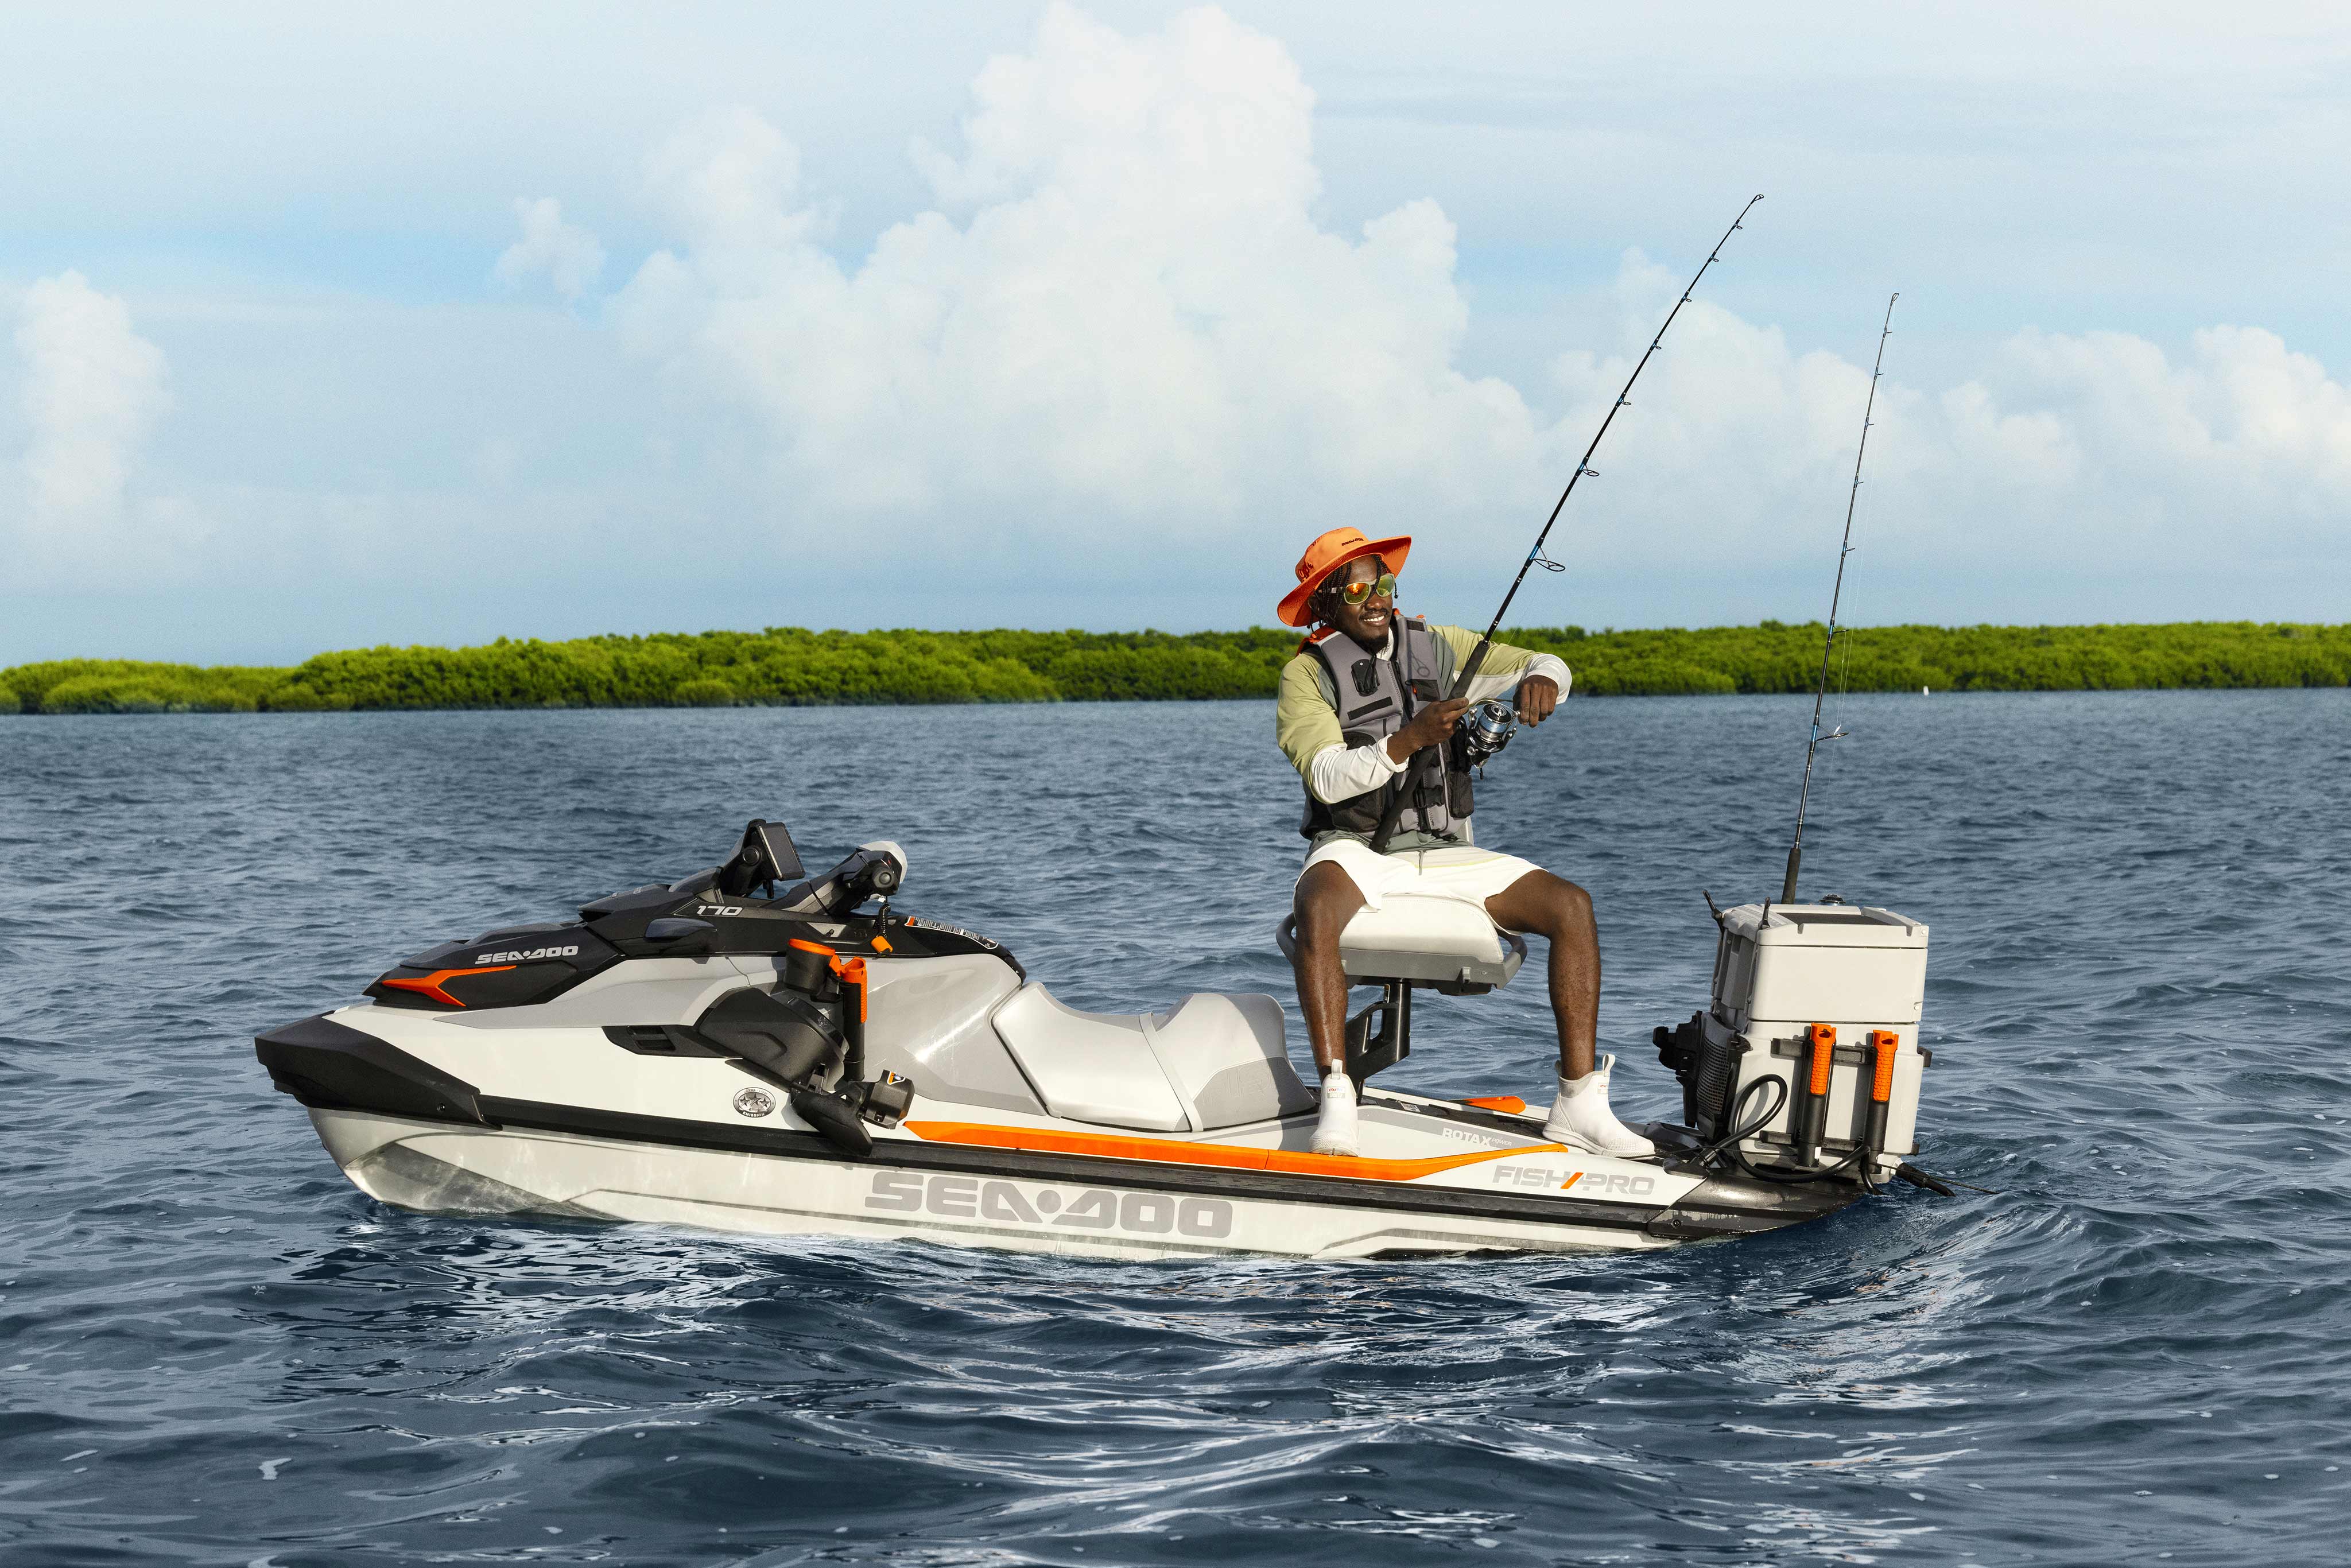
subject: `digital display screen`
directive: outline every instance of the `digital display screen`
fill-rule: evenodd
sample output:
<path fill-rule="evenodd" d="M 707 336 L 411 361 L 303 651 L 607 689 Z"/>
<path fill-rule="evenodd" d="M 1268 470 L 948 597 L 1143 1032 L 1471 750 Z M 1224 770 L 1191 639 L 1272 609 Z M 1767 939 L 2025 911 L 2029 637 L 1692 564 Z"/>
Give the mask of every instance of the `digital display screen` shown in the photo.
<path fill-rule="evenodd" d="M 795 844 L 785 824 L 780 821 L 757 821 L 749 831 L 758 837 L 768 864 L 778 881 L 795 881 L 804 877 L 805 872 Z"/>

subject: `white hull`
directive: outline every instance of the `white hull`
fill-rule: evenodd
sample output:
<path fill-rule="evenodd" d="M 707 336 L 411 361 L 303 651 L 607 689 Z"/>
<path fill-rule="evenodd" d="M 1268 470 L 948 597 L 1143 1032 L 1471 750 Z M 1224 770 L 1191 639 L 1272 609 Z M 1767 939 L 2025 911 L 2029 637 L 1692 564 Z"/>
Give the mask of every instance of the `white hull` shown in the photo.
<path fill-rule="evenodd" d="M 435 1212 L 538 1212 L 623 1221 L 667 1223 L 747 1234 L 898 1239 L 1092 1258 L 1137 1260 L 1241 1255 L 1338 1259 L 1496 1250 L 1538 1252 L 1653 1249 L 1676 1243 L 1641 1228 L 1655 1204 L 1628 1205 L 1618 1224 L 1403 1210 L 1392 1193 L 1380 1204 L 1353 1204 L 1338 1180 L 1311 1200 L 1144 1185 L 1130 1170 L 1094 1180 L 917 1169 L 888 1162 L 908 1144 L 886 1141 L 868 1162 L 777 1155 L 533 1130 L 469 1127 L 315 1107 L 309 1113 L 323 1143 L 359 1188 L 396 1207 Z M 1450 1182 L 1442 1192 L 1469 1194 Z"/>
<path fill-rule="evenodd" d="M 1860 1193 L 1853 1181 L 1792 1184 L 1740 1175 L 1720 1160 L 1584 1155 L 1545 1137 L 1543 1115 L 1510 1095 L 1456 1103 L 1364 1087 L 1354 1156 L 1312 1152 L 1318 1102 L 1290 1062 L 1282 1009 L 1272 997 L 1205 992 L 1149 1014 L 1095 1014 L 1067 1007 L 984 939 L 903 915 L 822 922 L 658 886 L 583 906 L 584 925 L 517 928 L 432 949 L 387 974 L 361 1003 L 260 1034 L 256 1050 L 354 1185 L 384 1202 L 427 1212 L 545 1213 L 770 1235 L 895 1238 L 1112 1260 L 1239 1256 L 1337 1259 L 1404 1254 L 1635 1250 L 1778 1228 L 1834 1212 Z M 1376 1036 L 1364 1013 L 1358 1081 L 1406 1051 L 1410 987 L 1390 977 Z M 1836 977 L 1774 926 L 1741 974 L 1806 981 L 1833 1001 Z M 1465 984 L 1506 980 L 1422 931 L 1383 950 L 1389 964 L 1436 964 Z M 1886 941 L 1888 916 L 1801 911 L 1828 939 Z M 1855 1111 L 1857 1068 L 1841 1046 L 1826 1109 Z M 1667 1145 L 1690 1155 L 1708 1134 L 1680 1128 Z M 1880 1029 L 1876 1061 L 1913 1042 Z M 1500 940 L 1480 916 L 1466 937 L 1492 947 Z M 1772 1044 L 1750 1051 L 1750 1064 L 1783 1061 Z M 670 955 L 672 939 L 724 950 Z M 835 1069 L 858 1094 L 833 1092 Z"/>

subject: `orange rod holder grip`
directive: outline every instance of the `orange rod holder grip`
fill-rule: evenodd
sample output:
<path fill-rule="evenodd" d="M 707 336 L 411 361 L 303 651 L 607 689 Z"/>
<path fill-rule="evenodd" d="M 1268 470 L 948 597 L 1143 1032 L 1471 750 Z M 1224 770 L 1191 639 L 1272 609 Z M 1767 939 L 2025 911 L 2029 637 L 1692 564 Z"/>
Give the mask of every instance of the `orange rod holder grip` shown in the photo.
<path fill-rule="evenodd" d="M 853 988 L 856 994 L 858 1019 L 862 1022 L 867 1019 L 869 999 L 867 969 L 865 961 L 862 956 L 841 957 L 834 955 L 830 961 L 831 971 L 841 980 L 845 989 Z"/>
<path fill-rule="evenodd" d="M 1791 1075 L 1791 1103 L 1788 1123 L 1788 1133 L 1797 1164 L 1813 1165 L 1814 1149 L 1820 1141 L 1834 1068 L 1835 1036 L 1834 1026 L 1814 1023 L 1806 1027 L 1801 1071 Z"/>
<path fill-rule="evenodd" d="M 1826 1096 L 1832 1079 L 1836 1035 L 1834 1026 L 1815 1023 L 1808 1027 L 1810 1051 L 1809 1092 L 1814 1096 Z"/>
<path fill-rule="evenodd" d="M 1868 1040 L 1873 1058 L 1871 1098 L 1865 1113 L 1862 1156 L 1864 1182 L 1875 1188 L 1876 1160 L 1885 1147 L 1890 1117 L 1890 1103 L 1895 1067 L 1900 1042 L 1898 1035 L 1891 1030 L 1870 1030 Z"/>
<path fill-rule="evenodd" d="M 1871 1030 L 1868 1039 L 1875 1057 L 1871 1097 L 1872 1103 L 1882 1105 L 1890 1103 L 1896 1059 L 1899 1045 L 1898 1034 L 1886 1030 Z"/>

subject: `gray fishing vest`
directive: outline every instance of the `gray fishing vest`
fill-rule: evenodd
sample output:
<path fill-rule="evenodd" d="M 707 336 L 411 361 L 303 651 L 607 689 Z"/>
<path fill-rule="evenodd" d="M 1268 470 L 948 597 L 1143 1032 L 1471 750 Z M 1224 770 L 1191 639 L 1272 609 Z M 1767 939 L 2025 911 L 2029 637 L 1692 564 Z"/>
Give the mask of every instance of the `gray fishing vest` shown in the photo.
<path fill-rule="evenodd" d="M 1307 643 L 1330 679 L 1345 746 L 1357 748 L 1394 735 L 1423 704 L 1444 696 L 1454 663 L 1451 650 L 1429 631 L 1426 621 L 1397 616 L 1385 657 L 1334 628 L 1319 634 Z M 1384 786 L 1335 803 L 1321 801 L 1309 787 L 1301 835 L 1313 841 L 1334 832 L 1373 837 L 1393 797 L 1401 792 L 1405 797 L 1396 831 L 1398 841 L 1410 834 L 1458 842 L 1469 841 L 1468 821 L 1474 807 L 1469 774 L 1456 762 L 1455 747 L 1448 743 L 1419 752 L 1411 765 Z"/>

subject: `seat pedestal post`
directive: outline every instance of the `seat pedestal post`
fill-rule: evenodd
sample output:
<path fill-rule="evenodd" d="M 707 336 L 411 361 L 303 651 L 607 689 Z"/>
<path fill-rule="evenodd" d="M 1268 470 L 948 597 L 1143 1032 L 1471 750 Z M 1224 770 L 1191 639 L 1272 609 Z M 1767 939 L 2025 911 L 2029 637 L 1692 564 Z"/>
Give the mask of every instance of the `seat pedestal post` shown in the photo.
<path fill-rule="evenodd" d="M 1348 1021 L 1345 1033 L 1345 1070 L 1359 1091 L 1370 1076 L 1399 1061 L 1410 1054 L 1411 983 L 1397 977 L 1381 980 L 1383 996 Z"/>

